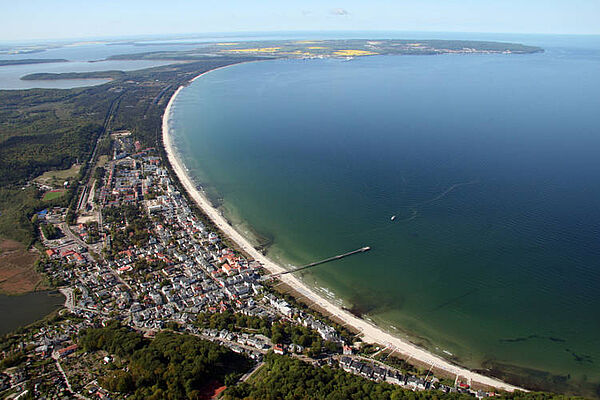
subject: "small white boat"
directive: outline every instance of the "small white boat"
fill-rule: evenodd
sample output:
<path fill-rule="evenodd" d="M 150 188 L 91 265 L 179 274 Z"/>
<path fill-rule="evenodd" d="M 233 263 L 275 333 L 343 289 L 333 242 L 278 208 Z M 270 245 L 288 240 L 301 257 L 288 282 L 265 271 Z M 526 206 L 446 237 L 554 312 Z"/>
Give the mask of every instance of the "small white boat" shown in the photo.
<path fill-rule="evenodd" d="M 396 215 L 394 215 L 390 218 L 392 222 L 393 221 L 396 219 Z"/>

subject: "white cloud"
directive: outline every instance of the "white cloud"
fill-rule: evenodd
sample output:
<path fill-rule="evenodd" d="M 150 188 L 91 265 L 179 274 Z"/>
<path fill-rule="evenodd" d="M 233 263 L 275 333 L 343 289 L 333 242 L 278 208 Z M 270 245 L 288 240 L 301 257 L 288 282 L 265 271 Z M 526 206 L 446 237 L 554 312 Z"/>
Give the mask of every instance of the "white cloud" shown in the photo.
<path fill-rule="evenodd" d="M 345 16 L 349 15 L 349 13 L 346 9 L 340 8 L 336 8 L 331 10 L 330 9 L 330 14 L 338 16 Z"/>

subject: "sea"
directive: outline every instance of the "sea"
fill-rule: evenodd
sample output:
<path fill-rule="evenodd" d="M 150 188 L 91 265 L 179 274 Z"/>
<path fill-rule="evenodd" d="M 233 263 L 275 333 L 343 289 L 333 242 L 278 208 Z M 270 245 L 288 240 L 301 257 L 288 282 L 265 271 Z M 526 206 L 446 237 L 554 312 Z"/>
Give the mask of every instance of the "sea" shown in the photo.
<path fill-rule="evenodd" d="M 350 59 L 277 60 L 247 63 L 212 71 L 183 89 L 174 102 L 170 131 L 190 175 L 242 234 L 267 248 L 268 256 L 287 266 L 299 266 L 368 245 L 372 251 L 306 270 L 300 277 L 324 295 L 385 329 L 456 363 L 527 387 L 599 397 L 600 391 L 600 36 L 487 35 L 453 37 L 450 33 L 440 38 L 500 40 L 543 46 L 543 53 L 521 55 L 465 54 L 426 56 L 379 56 Z"/>

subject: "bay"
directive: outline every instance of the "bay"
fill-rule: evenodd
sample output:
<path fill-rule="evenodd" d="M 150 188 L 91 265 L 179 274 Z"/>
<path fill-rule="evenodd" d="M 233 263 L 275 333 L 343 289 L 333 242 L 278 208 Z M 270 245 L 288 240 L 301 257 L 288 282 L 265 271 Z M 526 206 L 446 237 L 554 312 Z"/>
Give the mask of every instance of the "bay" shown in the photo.
<path fill-rule="evenodd" d="M 600 383 L 600 230 L 600 165 L 596 160 L 600 141 L 600 46 L 597 39 L 567 40 L 544 37 L 547 52 L 533 55 L 467 55 L 368 57 L 345 62 L 338 60 L 269 61 L 243 64 L 211 72 L 184 89 L 173 104 L 172 132 L 190 173 L 242 232 L 269 244 L 269 256 L 285 264 L 299 265 L 366 245 L 372 246 L 372 252 L 316 268 L 302 278 L 381 326 L 461 364 L 534 387 L 594 395 Z"/>

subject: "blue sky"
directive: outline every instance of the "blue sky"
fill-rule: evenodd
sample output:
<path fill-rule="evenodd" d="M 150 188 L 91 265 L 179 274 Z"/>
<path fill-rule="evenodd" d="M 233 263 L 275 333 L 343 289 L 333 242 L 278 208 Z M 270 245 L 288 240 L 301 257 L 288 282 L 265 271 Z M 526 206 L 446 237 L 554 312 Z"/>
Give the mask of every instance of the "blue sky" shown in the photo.
<path fill-rule="evenodd" d="M 600 0 L 351 0 L 347 1 L 285 0 L 102 0 L 0 0 L 0 41 L 12 41 L 36 39 L 81 38 L 108 37 L 149 34 L 153 35 L 224 32 L 306 30 L 377 30 L 522 33 L 600 34 Z"/>

